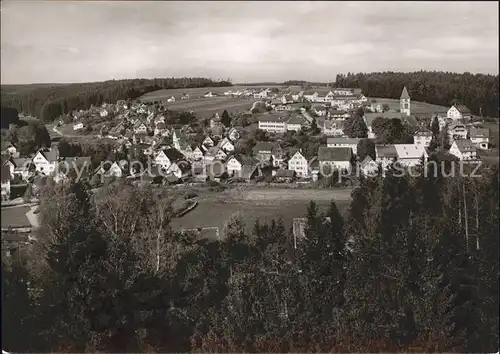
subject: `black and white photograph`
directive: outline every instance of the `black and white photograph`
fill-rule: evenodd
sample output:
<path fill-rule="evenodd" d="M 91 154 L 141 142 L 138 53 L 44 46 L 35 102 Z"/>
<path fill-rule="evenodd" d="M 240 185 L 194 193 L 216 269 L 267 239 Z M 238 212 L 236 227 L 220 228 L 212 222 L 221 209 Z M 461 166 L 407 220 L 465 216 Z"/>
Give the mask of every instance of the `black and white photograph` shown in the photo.
<path fill-rule="evenodd" d="M 3 0 L 0 5 L 1 125 L 2 354 L 43 353 L 499 353 L 499 4 L 495 1 L 138 1 Z"/>

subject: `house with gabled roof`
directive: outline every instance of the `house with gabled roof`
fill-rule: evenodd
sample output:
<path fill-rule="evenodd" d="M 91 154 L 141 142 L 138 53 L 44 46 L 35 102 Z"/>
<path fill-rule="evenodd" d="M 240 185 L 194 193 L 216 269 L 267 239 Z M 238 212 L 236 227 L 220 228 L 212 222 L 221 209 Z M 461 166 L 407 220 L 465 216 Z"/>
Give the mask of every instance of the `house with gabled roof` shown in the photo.
<path fill-rule="evenodd" d="M 226 152 L 230 152 L 234 151 L 234 146 L 228 138 L 224 138 L 216 145 Z"/>
<path fill-rule="evenodd" d="M 134 129 L 134 133 L 139 134 L 147 134 L 148 128 L 147 130 L 147 125 L 139 119 L 135 122 L 134 126 L 133 131 Z"/>
<path fill-rule="evenodd" d="M 471 142 L 475 145 L 480 149 L 485 149 L 485 150 L 489 148 L 490 130 L 487 128 L 481 128 L 471 127 L 470 130 L 469 134 Z"/>
<path fill-rule="evenodd" d="M 327 169 L 327 165 L 331 168 L 336 169 L 342 171 L 350 172 L 352 167 L 352 149 L 347 147 L 319 147 L 318 152 L 318 159 L 320 167 L 320 171 L 324 174 Z"/>
<path fill-rule="evenodd" d="M 213 140 L 210 136 L 205 136 L 207 137 L 203 140 L 202 145 L 205 147 L 210 148 L 214 146 L 215 144 Z"/>
<path fill-rule="evenodd" d="M 309 174 L 308 162 L 307 160 L 302 153 L 300 149 L 299 149 L 292 155 L 288 162 L 288 170 L 294 171 L 297 176 L 300 177 L 307 177 Z"/>
<path fill-rule="evenodd" d="M 181 100 L 186 100 L 190 98 L 190 97 L 189 93 L 183 93 L 181 97 Z"/>
<path fill-rule="evenodd" d="M 428 147 L 432 141 L 433 135 L 429 130 L 428 130 L 421 129 L 414 133 L 414 144 L 417 145 Z"/>
<path fill-rule="evenodd" d="M 39 150 L 34 156 L 32 160 L 35 166 L 36 171 L 43 174 L 48 175 L 52 173 L 55 169 L 59 158 L 59 152 L 56 147 L 47 151 Z"/>
<path fill-rule="evenodd" d="M 166 151 L 162 150 L 158 152 L 154 159 L 154 161 L 155 165 L 159 166 L 163 169 L 168 169 L 172 163 L 172 162 L 165 152 Z"/>
<path fill-rule="evenodd" d="M 455 156 L 462 161 L 475 161 L 479 160 L 477 153 L 477 148 L 475 144 L 469 139 L 458 139 L 460 140 L 455 140 L 450 148 L 449 153 Z"/>
<path fill-rule="evenodd" d="M 331 120 L 325 119 L 322 127 L 323 133 L 324 134 L 328 136 L 343 136 L 344 134 L 343 127 L 344 129 L 344 120 L 334 120 L 336 119 Z"/>
<path fill-rule="evenodd" d="M 95 175 L 105 175 L 105 177 L 115 177 L 119 178 L 122 177 L 125 173 L 124 169 L 125 167 L 124 165 L 116 161 L 111 164 L 112 165 L 106 164 L 102 164 L 97 167 L 94 172 Z"/>
<path fill-rule="evenodd" d="M 368 154 L 360 164 L 360 172 L 365 176 L 375 176 L 378 171 L 379 166 Z"/>
<path fill-rule="evenodd" d="M 238 175 L 242 170 L 244 166 L 256 166 L 259 162 L 259 161 L 251 157 L 243 155 L 234 155 L 229 158 L 228 159 L 226 164 L 227 168 L 227 171 L 230 176 L 233 175 Z"/>
<path fill-rule="evenodd" d="M 461 139 L 466 139 L 468 134 L 468 131 L 466 125 L 461 123 L 455 122 L 451 124 L 450 124 L 448 128 L 448 133 L 450 142 Z"/>
<path fill-rule="evenodd" d="M 452 105 L 448 111 L 447 112 L 447 118 L 449 118 L 453 120 L 457 120 L 468 119 L 472 118 L 472 114 L 469 108 L 464 105 L 456 104 L 457 105 Z"/>
<path fill-rule="evenodd" d="M 202 160 L 205 154 L 206 150 L 201 146 L 197 146 L 193 151 L 192 155 L 192 159 L 196 161 L 198 160 Z"/>
<path fill-rule="evenodd" d="M 204 160 L 209 161 L 217 160 L 221 160 L 221 161 L 226 159 L 227 155 L 220 147 L 216 146 L 209 148 L 205 154 L 204 159 Z"/>
<path fill-rule="evenodd" d="M 237 141 L 240 137 L 240 134 L 237 129 L 233 127 L 233 128 L 230 129 L 227 134 L 227 137 L 233 142 Z"/>

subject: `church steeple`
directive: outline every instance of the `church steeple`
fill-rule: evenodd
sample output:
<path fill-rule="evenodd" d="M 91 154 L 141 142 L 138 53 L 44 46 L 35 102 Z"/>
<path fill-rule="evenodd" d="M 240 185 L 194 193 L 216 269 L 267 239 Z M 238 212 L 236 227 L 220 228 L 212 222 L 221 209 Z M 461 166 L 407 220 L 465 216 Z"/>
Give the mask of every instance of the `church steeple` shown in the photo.
<path fill-rule="evenodd" d="M 410 107 L 410 102 L 411 100 L 407 90 L 406 86 L 404 86 L 400 99 L 400 112 L 405 115 L 410 116 L 411 112 Z"/>

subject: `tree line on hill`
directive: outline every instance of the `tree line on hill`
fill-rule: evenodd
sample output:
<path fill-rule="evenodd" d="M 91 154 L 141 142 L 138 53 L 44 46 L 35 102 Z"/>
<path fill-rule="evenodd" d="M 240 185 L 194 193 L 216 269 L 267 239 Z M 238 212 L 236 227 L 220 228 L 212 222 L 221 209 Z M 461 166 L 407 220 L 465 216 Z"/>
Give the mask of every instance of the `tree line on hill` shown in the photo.
<path fill-rule="evenodd" d="M 242 219 L 236 218 L 227 224 L 224 239 L 212 242 L 172 231 L 169 226 L 172 204 L 169 195 L 155 195 L 152 191 L 117 185 L 92 196 L 82 183 L 44 187 L 39 208 L 41 226 L 33 249 L 10 260 L 2 257 L 3 305 L 3 349 L 16 352 L 81 352 L 85 351 L 128 352 L 363 352 L 387 351 L 498 352 L 498 165 L 479 178 L 445 177 L 441 170 L 417 177 L 397 177 L 390 168 L 384 178 L 363 179 L 354 191 L 347 215 L 343 217 L 334 202 L 324 214 L 311 201 L 306 215 L 305 238 L 295 238 L 279 219 L 264 223 L 256 221 L 252 232 L 246 231 Z"/>
<path fill-rule="evenodd" d="M 467 72 L 462 74 L 437 71 L 419 71 L 410 73 L 392 72 L 358 73 L 338 74 L 334 83 L 335 87 L 352 87 L 361 88 L 364 96 L 373 97 L 399 99 L 403 86 L 407 87 L 412 100 L 448 107 L 457 102 L 467 106 L 473 114 L 494 117 L 499 117 L 499 75 L 472 74 Z"/>
<path fill-rule="evenodd" d="M 149 92 L 165 89 L 232 86 L 231 82 L 222 80 L 216 81 L 206 78 L 156 78 L 150 79 L 112 80 L 103 82 L 85 83 L 78 83 L 63 85 L 36 86 L 30 88 L 2 91 L 2 107 L 12 107 L 23 113 L 40 118 L 45 122 L 51 122 L 56 118 L 64 114 L 68 114 L 74 110 L 87 109 L 94 105 L 99 105 L 105 102 L 114 103 L 119 100 L 135 99 Z"/>

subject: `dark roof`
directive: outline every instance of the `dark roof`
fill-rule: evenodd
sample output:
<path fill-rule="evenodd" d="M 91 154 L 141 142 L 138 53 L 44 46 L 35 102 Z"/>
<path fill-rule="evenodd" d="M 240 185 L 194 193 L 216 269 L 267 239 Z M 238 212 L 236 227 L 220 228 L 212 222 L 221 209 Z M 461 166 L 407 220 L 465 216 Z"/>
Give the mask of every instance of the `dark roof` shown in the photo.
<path fill-rule="evenodd" d="M 318 161 L 350 161 L 352 156 L 352 149 L 345 147 L 331 147 L 333 148 L 325 147 L 319 147 L 318 152 Z"/>
<path fill-rule="evenodd" d="M 279 148 L 279 147 L 278 143 L 274 142 L 257 142 L 253 149 L 253 152 L 256 153 L 265 152 L 269 151 L 271 153 L 277 149 Z"/>
<path fill-rule="evenodd" d="M 362 139 L 357 138 L 353 138 L 335 137 L 328 137 L 327 140 L 327 144 L 358 144 L 358 142 Z"/>
<path fill-rule="evenodd" d="M 165 154 L 172 162 L 184 159 L 184 155 L 181 152 L 174 148 L 170 148 L 162 151 L 165 153 Z"/>
<path fill-rule="evenodd" d="M 469 108 L 464 105 L 454 105 L 454 106 L 460 113 L 465 114 L 470 114 L 471 112 Z"/>
<path fill-rule="evenodd" d="M 47 161 L 52 162 L 57 161 L 58 157 L 59 157 L 59 153 L 56 147 L 54 149 L 47 151 L 40 151 L 42 154 L 47 160 Z"/>
<path fill-rule="evenodd" d="M 468 139 L 458 139 L 460 140 L 456 140 L 455 142 L 459 151 L 464 152 L 475 151 L 476 149 L 476 148 L 472 142 Z"/>
<path fill-rule="evenodd" d="M 470 132 L 470 137 L 473 138 L 477 138 L 481 137 L 488 138 L 490 137 L 490 130 L 487 128 L 481 128 L 471 127 Z"/>
<path fill-rule="evenodd" d="M 397 157 L 397 151 L 394 145 L 390 144 L 392 145 L 376 145 L 376 152 L 377 158 L 392 158 Z"/>
<path fill-rule="evenodd" d="M 306 123 L 305 118 L 301 117 L 303 116 L 296 115 L 292 117 L 287 121 L 287 124 L 304 124 Z"/>
<path fill-rule="evenodd" d="M 295 171 L 286 169 L 280 169 L 276 171 L 275 177 L 281 177 L 290 178 L 294 176 Z"/>
<path fill-rule="evenodd" d="M 400 99 L 410 99 L 410 97 L 407 90 L 406 86 L 405 86 L 402 91 L 402 93 Z"/>

